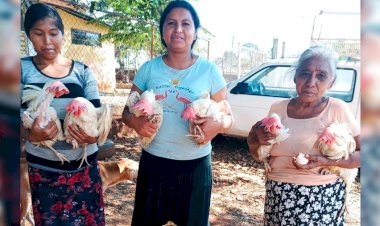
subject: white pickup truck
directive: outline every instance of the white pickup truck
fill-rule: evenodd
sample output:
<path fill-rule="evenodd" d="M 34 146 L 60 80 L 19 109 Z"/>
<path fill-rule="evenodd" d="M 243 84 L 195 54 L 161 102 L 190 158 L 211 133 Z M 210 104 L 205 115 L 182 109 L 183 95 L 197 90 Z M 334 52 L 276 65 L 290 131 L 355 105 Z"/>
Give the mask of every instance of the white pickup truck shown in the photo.
<path fill-rule="evenodd" d="M 231 106 L 235 121 L 233 127 L 224 135 L 243 137 L 247 137 L 252 125 L 266 116 L 270 108 L 271 104 L 279 100 L 295 96 L 295 85 L 293 80 L 295 69 L 294 64 L 296 60 L 273 60 L 263 64 L 239 79 L 228 84 L 228 91 L 227 98 Z M 337 72 L 337 79 L 334 86 L 327 92 L 327 95 L 341 99 L 347 103 L 357 119 L 360 120 L 360 62 L 339 62 Z"/>

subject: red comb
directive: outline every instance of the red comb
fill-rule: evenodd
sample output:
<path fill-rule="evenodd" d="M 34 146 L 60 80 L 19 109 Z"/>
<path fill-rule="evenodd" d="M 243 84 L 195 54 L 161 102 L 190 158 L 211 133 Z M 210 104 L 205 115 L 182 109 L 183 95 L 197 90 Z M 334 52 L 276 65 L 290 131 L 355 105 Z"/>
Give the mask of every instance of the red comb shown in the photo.
<path fill-rule="evenodd" d="M 71 112 L 74 113 L 75 116 L 79 116 L 81 113 L 83 111 L 87 109 L 85 104 L 75 99 L 73 100 L 66 106 L 66 110 L 67 112 Z"/>
<path fill-rule="evenodd" d="M 148 101 L 144 99 L 142 99 L 140 100 L 132 106 L 132 108 L 138 110 L 142 112 L 144 116 L 149 116 L 153 114 L 153 108 L 152 104 Z"/>
<path fill-rule="evenodd" d="M 336 134 L 332 132 L 330 128 L 326 128 L 324 132 L 321 135 L 319 139 L 319 141 L 327 144 L 330 144 L 335 141 L 337 135 Z"/>
<path fill-rule="evenodd" d="M 65 85 L 61 82 L 60 81 L 56 81 L 54 82 L 47 87 L 47 89 L 49 92 L 53 92 L 55 93 L 55 97 L 59 97 L 63 95 L 64 94 L 68 94 L 69 92 L 69 91 Z"/>
<path fill-rule="evenodd" d="M 264 126 L 265 130 L 271 133 L 275 133 L 278 129 L 281 129 L 281 122 L 279 118 L 279 117 L 272 116 L 270 117 L 265 117 L 265 118 L 261 120 L 261 125 Z"/>

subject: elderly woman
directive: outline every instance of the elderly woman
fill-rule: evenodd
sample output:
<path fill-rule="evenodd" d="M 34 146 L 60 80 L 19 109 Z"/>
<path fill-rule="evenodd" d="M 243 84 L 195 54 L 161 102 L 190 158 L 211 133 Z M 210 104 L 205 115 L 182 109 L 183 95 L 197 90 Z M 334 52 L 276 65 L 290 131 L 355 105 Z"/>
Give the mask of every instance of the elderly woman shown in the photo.
<path fill-rule="evenodd" d="M 96 158 L 98 150 L 97 137 L 93 137 L 86 134 L 80 129 L 70 126 L 68 130 L 71 136 L 81 143 L 87 143 L 87 159 L 90 165 L 82 166 L 79 170 L 81 149 L 73 149 L 72 145 L 62 141 L 57 141 L 54 146 L 56 151 L 66 156 L 68 160 L 62 164 L 59 158 L 50 151 L 47 147 L 35 145 L 35 143 L 54 139 L 58 132 L 58 125 L 52 121 L 43 128 L 40 127 L 41 117 L 37 117 L 30 129 L 22 128 L 22 133 L 27 140 L 25 145 L 26 157 L 29 167 L 29 175 L 32 198 L 35 225 L 105 225 L 103 195 L 101 188 L 101 180 L 96 162 Z M 70 93 L 54 99 L 50 104 L 56 111 L 59 119 L 63 122 L 66 112 L 65 107 L 74 97 L 83 97 L 89 100 L 96 107 L 100 107 L 99 93 L 95 77 L 89 67 L 80 62 L 65 58 L 61 53 L 64 31 L 62 19 L 55 8 L 46 4 L 37 3 L 31 5 L 26 11 L 24 23 L 25 32 L 33 45 L 37 55 L 21 59 L 21 96 L 26 95 L 27 85 L 33 85 L 42 88 L 47 82 L 59 81 L 66 86 Z M 21 114 L 28 107 L 24 103 L 21 107 Z"/>
<path fill-rule="evenodd" d="M 197 143 L 189 135 L 189 123 L 181 117 L 187 105 L 207 92 L 215 102 L 219 102 L 226 99 L 226 84 L 222 75 L 215 65 L 194 54 L 192 49 L 197 38 L 197 33 L 200 26 L 199 17 L 191 4 L 186 1 L 171 1 L 162 13 L 159 26 L 162 42 L 168 52 L 145 63 L 139 70 L 134 80 L 132 90 L 141 93 L 146 90 L 152 90 L 160 97 L 160 101 L 163 107 L 163 120 L 160 129 L 151 144 L 142 153 L 137 181 L 134 211 L 131 225 L 162 225 L 170 220 L 179 225 L 208 225 L 212 180 L 211 157 L 211 144 L 210 140 L 220 132 L 227 130 L 232 124 L 232 116 L 228 115 L 222 119 L 216 121 L 211 118 L 199 118 L 193 121 L 203 130 L 204 139 Z M 157 124 L 150 123 L 146 117 L 135 117 L 126 105 L 123 115 L 123 120 L 129 127 L 134 128 L 141 137 L 149 137 L 157 131 Z"/>
<path fill-rule="evenodd" d="M 269 114 L 276 113 L 280 116 L 285 127 L 290 129 L 290 137 L 286 140 L 273 146 L 269 163 L 272 170 L 267 174 L 265 208 L 265 215 L 264 219 L 265 225 L 344 225 L 344 215 L 339 215 L 344 203 L 345 185 L 341 178 L 334 174 L 322 175 L 319 171 L 324 167 L 335 166 L 345 168 L 358 168 L 360 164 L 359 152 L 360 148 L 359 137 L 359 125 L 346 103 L 338 99 L 325 96 L 325 92 L 333 86 L 336 78 L 336 66 L 337 60 L 335 50 L 322 46 L 312 46 L 301 55 L 296 68 L 294 80 L 297 94 L 295 98 L 280 101 L 272 105 Z M 338 161 L 325 158 L 317 149 L 318 139 L 323 129 L 336 120 L 347 123 L 356 142 L 356 151 L 346 160 L 342 159 Z M 275 138 L 260 126 L 258 121 L 252 128 L 247 140 L 253 158 L 258 159 L 258 146 L 263 145 L 269 145 L 268 140 Z M 305 153 L 310 161 L 305 165 L 300 165 L 293 159 L 299 153 Z"/>

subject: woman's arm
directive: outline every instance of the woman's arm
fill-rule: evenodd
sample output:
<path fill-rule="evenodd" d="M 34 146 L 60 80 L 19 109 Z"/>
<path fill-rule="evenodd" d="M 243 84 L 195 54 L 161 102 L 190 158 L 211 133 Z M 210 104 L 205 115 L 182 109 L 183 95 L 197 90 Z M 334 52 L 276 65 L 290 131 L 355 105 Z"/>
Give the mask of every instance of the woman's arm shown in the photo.
<path fill-rule="evenodd" d="M 251 155 L 253 158 L 254 159 L 258 161 L 259 160 L 258 153 L 257 151 L 259 146 L 260 146 L 259 141 L 257 135 L 257 131 L 260 125 L 260 122 L 257 122 L 252 126 L 247 138 L 247 142 L 249 149 L 249 151 Z"/>
<path fill-rule="evenodd" d="M 263 127 L 261 127 L 261 123 L 262 122 L 258 121 L 252 127 L 247 138 L 247 144 L 248 144 L 251 155 L 255 160 L 259 161 L 259 157 L 257 152 L 260 145 L 271 145 L 268 141 L 275 138 L 275 135 L 268 132 L 265 132 Z"/>
<path fill-rule="evenodd" d="M 143 116 L 137 117 L 136 117 L 130 112 L 129 108 L 126 104 L 125 106 L 122 115 L 122 121 L 129 127 L 134 129 L 140 136 L 145 137 L 151 137 L 157 131 L 158 125 L 156 124 L 149 123 L 148 118 Z M 132 85 L 131 92 L 136 91 L 140 94 L 142 93 L 142 89 L 141 91 L 136 85 Z"/>
<path fill-rule="evenodd" d="M 47 140 L 51 140 L 55 137 L 58 132 L 58 129 L 54 121 L 50 121 L 46 127 L 41 129 L 40 124 L 42 117 L 38 115 L 34 121 L 32 126 L 30 130 L 26 129 L 21 125 L 20 124 L 21 129 L 20 127 L 21 138 L 25 138 L 31 142 L 39 142 Z"/>
<path fill-rule="evenodd" d="M 355 168 L 359 168 L 360 166 L 360 136 L 355 136 L 354 139 L 356 143 L 356 151 L 349 155 L 348 159 L 332 160 L 323 156 L 310 155 L 306 155 L 306 158 L 310 160 L 309 161 L 308 164 L 304 165 L 300 165 L 295 161 L 293 161 L 294 165 L 299 169 L 311 169 L 317 167 L 324 167 L 335 166 L 343 168 L 348 168 L 350 169 Z"/>
<path fill-rule="evenodd" d="M 359 136 L 354 137 L 354 138 L 356 145 L 356 147 L 355 152 L 354 152 L 348 156 L 350 157 L 346 160 L 342 159 L 334 163 L 333 164 L 333 165 L 344 168 L 359 168 L 360 166 L 360 145 L 361 147 L 360 140 L 360 136 Z"/>
<path fill-rule="evenodd" d="M 221 133 L 225 132 L 231 128 L 233 124 L 233 117 L 230 106 L 227 101 L 228 109 L 225 110 L 226 115 L 223 116 L 221 121 L 221 125 L 222 125 L 220 130 L 219 133 Z M 212 94 L 211 99 L 218 103 L 219 102 L 226 100 L 227 100 L 227 89 L 228 88 L 224 87 L 213 95 Z"/>

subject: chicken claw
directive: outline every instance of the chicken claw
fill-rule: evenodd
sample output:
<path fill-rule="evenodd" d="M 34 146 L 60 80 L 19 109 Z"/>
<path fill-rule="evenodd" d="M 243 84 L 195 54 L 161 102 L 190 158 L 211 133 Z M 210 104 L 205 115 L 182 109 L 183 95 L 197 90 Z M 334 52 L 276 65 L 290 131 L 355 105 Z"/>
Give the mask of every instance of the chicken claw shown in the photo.
<path fill-rule="evenodd" d="M 67 157 L 63 154 L 58 152 L 51 146 L 45 145 L 51 150 L 52 150 L 55 155 L 60 159 L 61 163 L 62 166 L 64 163 L 64 161 L 70 162 Z"/>

